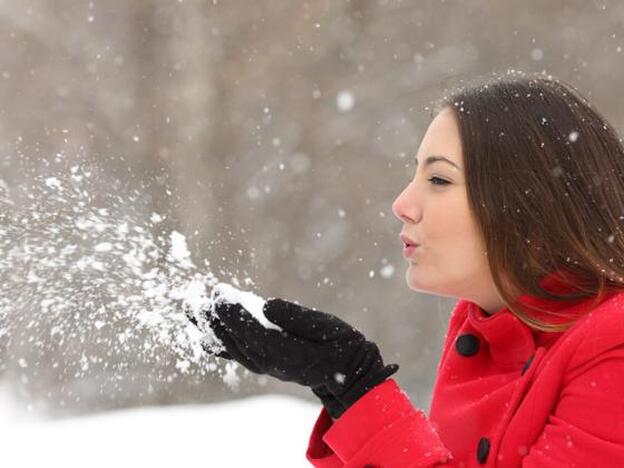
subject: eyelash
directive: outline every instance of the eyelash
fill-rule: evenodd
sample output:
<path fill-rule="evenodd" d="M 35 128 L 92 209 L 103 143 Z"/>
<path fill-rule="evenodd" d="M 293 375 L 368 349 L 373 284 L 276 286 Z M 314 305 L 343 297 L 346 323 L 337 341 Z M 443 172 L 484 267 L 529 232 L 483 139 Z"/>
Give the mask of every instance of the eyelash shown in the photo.
<path fill-rule="evenodd" d="M 442 186 L 450 184 L 450 182 L 435 176 L 434 176 L 427 180 L 430 181 L 434 185 L 438 185 Z M 442 182 L 443 183 L 433 183 L 432 181 L 434 180 L 438 180 Z"/>

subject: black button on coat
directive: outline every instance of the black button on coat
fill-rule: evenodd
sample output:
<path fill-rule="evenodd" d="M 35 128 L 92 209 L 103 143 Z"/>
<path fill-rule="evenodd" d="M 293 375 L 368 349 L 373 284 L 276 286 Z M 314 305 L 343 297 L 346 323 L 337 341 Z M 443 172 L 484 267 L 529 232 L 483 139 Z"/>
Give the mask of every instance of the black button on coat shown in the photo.
<path fill-rule="evenodd" d="M 483 437 L 478 441 L 477 454 L 477 459 L 480 464 L 484 464 L 486 461 L 489 453 L 490 447 L 490 442 L 488 438 Z"/>
<path fill-rule="evenodd" d="M 457 338 L 455 343 L 455 347 L 458 353 L 463 356 L 472 356 L 478 352 L 480 347 L 479 339 L 475 335 L 471 334 L 463 334 Z"/>

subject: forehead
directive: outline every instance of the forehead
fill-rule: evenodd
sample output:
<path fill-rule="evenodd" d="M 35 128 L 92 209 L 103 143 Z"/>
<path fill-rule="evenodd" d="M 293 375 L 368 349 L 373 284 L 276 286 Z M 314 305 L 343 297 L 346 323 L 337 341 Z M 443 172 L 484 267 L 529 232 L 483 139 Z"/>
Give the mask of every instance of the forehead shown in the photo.
<path fill-rule="evenodd" d="M 430 124 L 421 142 L 417 156 L 417 160 L 422 160 L 430 155 L 443 155 L 460 166 L 462 165 L 462 155 L 461 140 L 458 127 L 452 110 L 444 107 L 436 116 Z"/>

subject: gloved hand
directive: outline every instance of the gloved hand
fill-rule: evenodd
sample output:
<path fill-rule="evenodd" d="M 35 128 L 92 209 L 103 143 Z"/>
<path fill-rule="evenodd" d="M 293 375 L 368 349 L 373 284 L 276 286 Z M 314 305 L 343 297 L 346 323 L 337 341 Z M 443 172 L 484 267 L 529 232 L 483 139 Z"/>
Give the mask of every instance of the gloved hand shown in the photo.
<path fill-rule="evenodd" d="M 357 330 L 337 317 L 327 313 L 307 308 L 288 301 L 276 298 L 267 300 L 262 311 L 268 320 L 282 329 L 281 331 L 265 327 L 240 304 L 215 301 L 212 310 L 201 310 L 202 317 L 226 349 L 215 354 L 223 358 L 235 360 L 254 373 L 270 375 L 284 381 L 290 381 L 309 387 L 322 402 L 331 416 L 336 420 L 348 408 L 373 387 L 382 382 L 399 369 L 398 364 L 384 366 L 377 344 L 368 340 Z M 197 320 L 191 319 L 196 325 Z"/>

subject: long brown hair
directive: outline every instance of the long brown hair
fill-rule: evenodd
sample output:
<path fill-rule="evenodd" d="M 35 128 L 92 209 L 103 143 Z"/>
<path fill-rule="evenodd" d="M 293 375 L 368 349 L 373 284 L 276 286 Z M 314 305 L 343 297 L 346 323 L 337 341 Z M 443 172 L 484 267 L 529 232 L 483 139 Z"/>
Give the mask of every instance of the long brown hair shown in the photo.
<path fill-rule="evenodd" d="M 603 116 L 571 85 L 550 76 L 511 71 L 501 75 L 494 74 L 462 86 L 437 101 L 433 109 L 434 115 L 446 106 L 452 109 L 460 130 L 469 203 L 485 242 L 489 264 L 495 284 L 511 312 L 529 326 L 542 331 L 557 332 L 567 330 L 575 321 L 553 324 L 536 318 L 515 300 L 522 294 L 558 301 L 580 300 L 595 297 L 594 306 L 598 304 L 606 293 L 624 289 L 624 238 L 621 226 L 624 219 L 624 150 L 621 139 Z M 540 287 L 541 279 L 553 271 L 565 269 L 575 277 L 572 294 L 554 294 Z M 547 316 L 561 316 L 553 311 L 542 311 Z"/>

